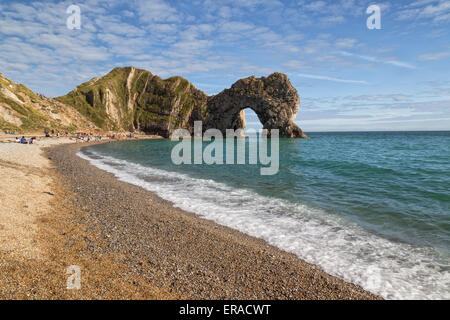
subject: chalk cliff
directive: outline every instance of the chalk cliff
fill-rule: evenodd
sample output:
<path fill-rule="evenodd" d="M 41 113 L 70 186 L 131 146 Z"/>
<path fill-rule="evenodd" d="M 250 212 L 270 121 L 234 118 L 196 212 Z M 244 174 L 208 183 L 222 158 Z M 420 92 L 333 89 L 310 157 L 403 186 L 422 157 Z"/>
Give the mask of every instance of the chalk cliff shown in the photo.
<path fill-rule="evenodd" d="M 208 96 L 182 77 L 174 77 L 162 79 L 148 71 L 129 67 L 113 69 L 110 73 L 100 78 L 94 78 L 82 84 L 66 95 L 53 99 L 38 96 L 22 85 L 16 85 L 11 81 L 0 76 L 0 127 L 21 130 L 47 128 L 96 129 L 106 131 L 136 131 L 170 137 L 175 129 L 184 128 L 193 133 L 194 121 L 203 121 L 203 129 L 216 128 L 225 133 L 226 129 L 245 128 L 245 116 L 244 109 L 251 108 L 258 116 L 265 130 L 280 129 L 280 137 L 297 138 L 307 137 L 294 122 L 299 109 L 300 101 L 297 91 L 291 84 L 287 76 L 279 72 L 266 77 L 259 78 L 251 77 L 239 80 L 229 88 L 216 95 Z"/>

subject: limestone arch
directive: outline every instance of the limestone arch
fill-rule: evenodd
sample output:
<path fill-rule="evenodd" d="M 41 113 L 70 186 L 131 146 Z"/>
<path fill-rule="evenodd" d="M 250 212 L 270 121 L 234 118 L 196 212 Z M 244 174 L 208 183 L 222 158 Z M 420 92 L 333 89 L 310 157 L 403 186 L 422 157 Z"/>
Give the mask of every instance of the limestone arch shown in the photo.
<path fill-rule="evenodd" d="M 255 112 L 262 124 L 264 129 L 268 129 L 270 135 L 270 130 L 275 129 L 279 130 L 280 137 L 297 138 L 306 138 L 306 136 L 298 126 L 294 122 L 299 109 L 300 101 L 297 91 L 291 84 L 286 75 L 279 73 L 274 73 L 268 77 L 256 78 L 252 76 L 238 81 L 229 89 L 223 91 L 217 95 L 208 98 L 207 107 L 207 115 L 203 129 L 215 128 L 221 130 L 225 135 L 226 129 L 236 129 L 245 127 L 245 115 L 244 110 L 250 108 Z"/>

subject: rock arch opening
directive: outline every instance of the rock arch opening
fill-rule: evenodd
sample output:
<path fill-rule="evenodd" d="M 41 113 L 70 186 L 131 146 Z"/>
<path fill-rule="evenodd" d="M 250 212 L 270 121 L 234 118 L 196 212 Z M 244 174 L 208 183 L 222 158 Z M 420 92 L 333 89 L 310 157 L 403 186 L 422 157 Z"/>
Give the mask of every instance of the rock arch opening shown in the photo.
<path fill-rule="evenodd" d="M 244 109 L 243 108 L 244 118 L 244 133 L 246 134 L 250 131 L 254 131 L 259 132 L 263 129 L 263 125 L 256 112 L 254 111 L 249 107 L 248 107 Z"/>

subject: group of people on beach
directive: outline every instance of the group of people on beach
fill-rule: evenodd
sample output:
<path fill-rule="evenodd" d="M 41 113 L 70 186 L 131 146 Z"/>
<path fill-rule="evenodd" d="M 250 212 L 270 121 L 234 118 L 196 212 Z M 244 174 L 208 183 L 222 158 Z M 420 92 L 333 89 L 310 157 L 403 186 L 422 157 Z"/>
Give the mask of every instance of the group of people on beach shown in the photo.
<path fill-rule="evenodd" d="M 94 135 L 90 133 L 76 133 L 75 136 L 76 142 L 98 142 L 102 140 L 102 136 L 100 135 Z"/>
<path fill-rule="evenodd" d="M 16 137 L 15 141 L 16 143 L 25 144 L 35 144 L 36 137 L 31 137 L 27 142 L 27 138 L 26 140 L 25 136 L 22 136 L 22 138 Z"/>
<path fill-rule="evenodd" d="M 58 138 L 64 136 L 69 136 L 69 133 L 70 132 L 66 131 L 63 133 L 57 130 L 51 129 L 51 131 L 49 131 L 46 129 L 44 129 L 44 133 L 45 137 L 49 137 L 56 136 Z"/>
<path fill-rule="evenodd" d="M 107 135 L 108 138 L 114 140 L 118 139 L 119 140 L 128 138 L 130 139 L 134 138 L 133 134 L 131 133 L 127 134 L 123 133 L 117 133 L 119 134 L 115 134 Z"/>
<path fill-rule="evenodd" d="M 75 139 L 79 142 L 99 142 L 103 139 L 105 138 L 109 140 L 120 140 L 128 138 L 129 139 L 133 139 L 134 137 L 132 133 L 127 134 L 121 133 L 116 133 L 103 135 L 99 134 L 95 135 L 91 133 L 76 133 L 75 135 Z"/>
<path fill-rule="evenodd" d="M 68 137 L 72 140 L 73 138 L 77 142 L 100 142 L 105 139 L 110 140 L 115 140 L 132 139 L 136 137 L 131 133 L 112 133 L 106 134 L 94 133 L 78 132 L 72 135 L 67 131 L 61 132 L 57 130 L 53 129 L 48 130 L 44 128 L 44 136 L 48 138 L 53 137 L 59 138 L 60 137 Z M 15 142 L 23 144 L 36 144 L 36 137 L 32 137 L 27 140 L 24 136 L 20 137 L 19 133 L 14 133 L 6 129 L 3 133 L 16 135 Z"/>

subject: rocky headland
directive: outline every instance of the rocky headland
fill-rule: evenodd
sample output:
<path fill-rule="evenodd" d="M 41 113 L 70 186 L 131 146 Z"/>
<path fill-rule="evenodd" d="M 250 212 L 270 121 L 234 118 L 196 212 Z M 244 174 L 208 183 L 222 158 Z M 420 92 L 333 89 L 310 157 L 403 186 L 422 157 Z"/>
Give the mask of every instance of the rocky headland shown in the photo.
<path fill-rule="evenodd" d="M 254 76 L 237 81 L 230 89 L 226 89 L 216 95 L 208 96 L 183 77 L 172 77 L 164 80 L 148 71 L 129 67 L 114 69 L 104 77 L 92 79 L 63 96 L 55 98 L 48 98 L 34 93 L 23 85 L 17 85 L 0 74 L 0 127 L 4 130 L 21 132 L 52 128 L 73 131 L 81 131 L 88 130 L 120 132 L 139 132 L 166 137 L 170 137 L 174 130 L 181 128 L 186 129 L 193 134 L 194 121 L 203 121 L 203 131 L 214 127 L 225 133 L 226 129 L 242 129 L 246 126 L 244 109 L 249 108 L 255 111 L 265 130 L 280 129 L 280 137 L 297 138 L 307 137 L 294 122 L 300 106 L 300 99 L 297 91 L 292 85 L 285 74 L 275 73 L 267 77 L 255 78 Z"/>

